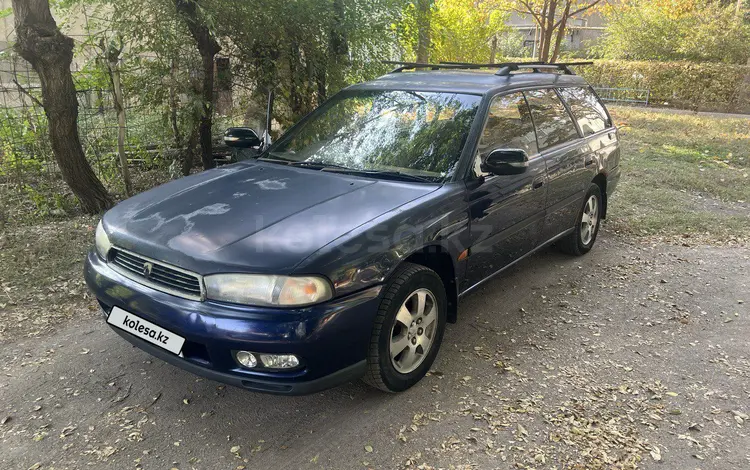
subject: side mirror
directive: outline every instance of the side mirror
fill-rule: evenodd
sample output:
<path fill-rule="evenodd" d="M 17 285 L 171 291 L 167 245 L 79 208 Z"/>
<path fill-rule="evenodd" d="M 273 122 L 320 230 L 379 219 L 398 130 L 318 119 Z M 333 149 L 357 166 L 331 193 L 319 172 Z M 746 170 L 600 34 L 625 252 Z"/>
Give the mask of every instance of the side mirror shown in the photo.
<path fill-rule="evenodd" d="M 524 173 L 528 167 L 528 155 L 523 149 L 497 149 L 490 152 L 486 159 L 482 164 L 482 171 L 488 172 L 497 175 L 514 175 Z"/>
<path fill-rule="evenodd" d="M 237 127 L 231 127 L 226 130 L 223 137 L 224 143 L 228 146 L 238 148 L 250 148 L 259 146 L 263 143 L 255 131 L 251 128 Z"/>

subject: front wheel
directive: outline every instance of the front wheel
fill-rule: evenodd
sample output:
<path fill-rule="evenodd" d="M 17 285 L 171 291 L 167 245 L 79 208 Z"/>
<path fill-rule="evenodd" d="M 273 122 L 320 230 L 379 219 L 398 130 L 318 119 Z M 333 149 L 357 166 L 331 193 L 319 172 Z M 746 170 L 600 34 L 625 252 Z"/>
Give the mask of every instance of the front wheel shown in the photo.
<path fill-rule="evenodd" d="M 578 215 L 575 228 L 570 234 L 557 244 L 561 251 L 578 256 L 582 255 L 590 251 L 594 244 L 600 227 L 602 208 L 602 196 L 600 187 L 592 183 L 589 188 L 584 199 L 583 205 Z"/>
<path fill-rule="evenodd" d="M 398 392 L 406 390 L 421 380 L 432 364 L 438 352 L 442 339 L 447 317 L 447 299 L 444 287 L 440 278 L 435 272 L 424 266 L 404 262 L 392 276 L 385 289 L 382 301 L 375 320 L 368 356 L 368 370 L 364 378 L 365 382 L 372 386 L 388 392 Z"/>

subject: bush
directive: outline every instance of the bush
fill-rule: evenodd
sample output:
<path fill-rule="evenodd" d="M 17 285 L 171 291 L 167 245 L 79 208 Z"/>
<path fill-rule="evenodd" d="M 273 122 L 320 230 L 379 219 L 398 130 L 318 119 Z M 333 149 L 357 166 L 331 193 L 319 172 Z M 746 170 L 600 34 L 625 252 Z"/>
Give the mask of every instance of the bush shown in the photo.
<path fill-rule="evenodd" d="M 588 82 L 595 86 L 621 88 L 637 88 L 650 90 L 650 102 L 655 105 L 662 105 L 686 109 L 732 112 L 750 112 L 750 66 L 710 63 L 641 61 L 596 60 L 592 66 L 579 67 L 575 70 L 586 78 Z"/>
<path fill-rule="evenodd" d="M 604 9 L 607 24 L 605 33 L 594 49 L 601 57 L 609 59 L 673 61 L 685 60 L 699 62 L 720 62 L 744 65 L 750 57 L 750 23 L 741 20 L 736 11 L 736 1 L 725 2 L 713 0 L 698 2 L 690 0 L 679 0 L 667 2 L 660 0 L 633 0 L 616 6 L 610 5 Z"/>

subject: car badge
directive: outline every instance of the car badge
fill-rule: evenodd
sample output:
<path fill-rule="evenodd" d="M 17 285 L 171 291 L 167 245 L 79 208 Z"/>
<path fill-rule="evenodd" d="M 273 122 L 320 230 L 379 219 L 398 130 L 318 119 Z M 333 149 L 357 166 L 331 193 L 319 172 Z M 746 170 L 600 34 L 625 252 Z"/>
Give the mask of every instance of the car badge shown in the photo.
<path fill-rule="evenodd" d="M 149 278 L 151 274 L 153 268 L 153 264 L 149 262 L 145 262 L 143 266 L 143 276 L 147 278 Z"/>

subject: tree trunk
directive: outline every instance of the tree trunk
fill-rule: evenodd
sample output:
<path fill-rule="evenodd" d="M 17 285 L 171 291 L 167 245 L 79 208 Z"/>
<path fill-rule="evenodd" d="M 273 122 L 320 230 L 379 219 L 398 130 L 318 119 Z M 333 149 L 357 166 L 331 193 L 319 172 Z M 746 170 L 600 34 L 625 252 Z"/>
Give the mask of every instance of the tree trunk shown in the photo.
<path fill-rule="evenodd" d="M 323 70 L 317 72 L 318 91 L 319 103 L 326 98 L 328 89 L 335 92 L 346 86 L 346 79 L 345 74 L 346 66 L 349 65 L 349 38 L 347 34 L 347 30 L 345 14 L 344 0 L 333 0 L 332 9 L 333 9 L 332 22 L 332 26 L 329 34 L 328 51 L 323 53 L 325 57 L 321 66 Z M 324 85 L 327 89 L 320 89 Z"/>
<path fill-rule="evenodd" d="M 123 95 L 121 85 L 119 66 L 119 55 L 121 51 L 111 51 L 112 55 L 108 54 L 107 61 L 109 73 L 113 88 L 113 98 L 114 104 L 118 117 L 118 151 L 125 191 L 127 196 L 132 196 L 132 186 L 125 147 L 126 120 Z"/>
<path fill-rule="evenodd" d="M 561 43 L 566 33 L 567 22 L 569 13 L 570 13 L 571 3 L 572 0 L 566 0 L 565 8 L 561 17 L 559 26 L 557 30 L 555 45 L 550 61 L 551 62 L 556 62 L 559 55 Z"/>
<path fill-rule="evenodd" d="M 199 138 L 201 149 L 201 156 L 204 169 L 209 169 L 215 167 L 212 151 L 212 120 L 214 105 L 214 57 L 222 49 L 205 22 L 199 15 L 197 5 L 197 0 L 175 0 L 176 11 L 181 14 L 195 42 L 202 59 L 202 79 L 201 94 L 203 105 L 199 127 Z"/>
<path fill-rule="evenodd" d="M 93 171 L 83 152 L 77 127 L 78 105 L 75 88 L 70 71 L 74 45 L 73 40 L 60 32 L 51 14 L 47 0 L 11 0 L 15 18 L 16 40 L 15 49 L 19 55 L 29 62 L 39 76 L 42 90 L 43 105 L 48 119 L 50 142 L 63 179 L 80 201 L 84 211 L 91 214 L 101 212 L 112 206 L 113 200 Z"/>
<path fill-rule="evenodd" d="M 539 60 L 545 62 L 549 61 L 549 55 L 552 37 L 554 32 L 554 26 L 557 4 L 558 0 L 550 0 L 549 7 L 544 18 L 544 26 L 542 29 L 542 44 L 539 53 Z"/>
<path fill-rule="evenodd" d="M 177 64 L 176 60 L 172 58 L 170 69 L 169 101 L 170 115 L 170 123 L 172 128 L 175 148 L 179 148 L 183 144 L 182 137 L 178 124 L 177 117 L 177 93 L 176 88 Z"/>
<path fill-rule="evenodd" d="M 182 155 L 182 167 L 181 167 L 183 176 L 188 176 L 192 168 L 195 157 L 195 149 L 198 141 L 199 131 L 199 126 L 196 126 L 191 132 L 189 137 L 183 154 Z"/>
<path fill-rule="evenodd" d="M 430 32 L 431 24 L 431 0 L 417 0 L 416 4 L 416 16 L 418 39 L 416 49 L 416 62 L 421 63 L 428 63 L 429 59 L 429 52 L 431 40 Z"/>
<path fill-rule="evenodd" d="M 210 169 L 215 167 L 212 150 L 212 126 L 213 104 L 213 88 L 214 54 L 205 54 L 201 52 L 202 56 L 203 70 L 202 98 L 203 104 L 202 113 L 199 126 L 199 136 L 201 151 L 201 157 L 204 170 Z"/>
<path fill-rule="evenodd" d="M 536 22 L 537 20 L 539 35 L 538 44 L 536 48 L 535 58 L 538 60 L 542 57 L 542 50 L 544 46 L 544 42 L 547 20 L 547 12 L 549 8 L 549 0 L 545 0 L 539 17 L 535 17 Z M 536 40 L 536 33 L 535 35 L 535 42 Z"/>
<path fill-rule="evenodd" d="M 493 35 L 491 42 L 490 59 L 489 63 L 494 64 L 495 62 L 497 50 L 498 42 L 497 35 Z"/>
<path fill-rule="evenodd" d="M 301 89 L 303 85 L 301 78 L 301 71 L 299 67 L 301 60 L 300 48 L 299 44 L 296 40 L 292 40 L 290 45 L 289 54 L 290 89 L 289 90 L 289 105 L 292 115 L 292 120 L 296 121 L 304 114 L 302 93 Z"/>

